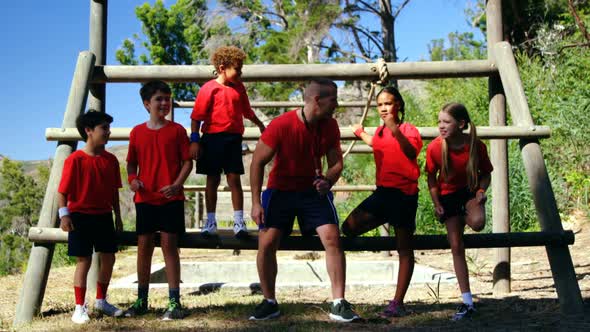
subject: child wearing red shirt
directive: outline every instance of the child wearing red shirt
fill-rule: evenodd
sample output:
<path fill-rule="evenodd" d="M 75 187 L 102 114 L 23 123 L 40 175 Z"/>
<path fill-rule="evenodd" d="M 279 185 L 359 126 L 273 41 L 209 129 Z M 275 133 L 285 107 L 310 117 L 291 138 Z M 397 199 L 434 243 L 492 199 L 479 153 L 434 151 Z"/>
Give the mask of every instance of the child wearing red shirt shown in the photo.
<path fill-rule="evenodd" d="M 453 257 L 453 263 L 460 289 L 462 293 L 463 302 L 452 319 L 457 320 L 471 317 L 475 312 L 470 287 L 463 240 L 463 232 L 466 223 L 475 231 L 481 231 L 485 225 L 485 205 L 486 197 L 485 192 L 489 185 L 493 168 L 488 157 L 486 146 L 477 137 L 475 126 L 472 122 L 464 105 L 456 103 L 449 103 L 443 107 L 438 116 L 438 124 L 440 135 L 427 146 L 426 169 L 430 194 L 435 206 L 435 213 L 439 219 L 446 227 Z M 469 126 L 469 134 L 462 133 Z"/>
<path fill-rule="evenodd" d="M 217 229 L 216 213 L 217 191 L 221 179 L 220 175 L 222 171 L 226 174 L 227 183 L 230 188 L 234 213 L 234 232 L 237 238 L 246 238 L 248 234 L 243 215 L 243 194 L 240 177 L 244 172 L 242 157 L 242 136 L 244 131 L 243 116 L 257 125 L 262 133 L 265 129 L 264 125 L 257 117 L 251 108 L 245 88 L 241 81 L 241 71 L 246 54 L 237 47 L 230 46 L 217 48 L 212 57 L 212 62 L 218 74 L 217 78 L 206 83 L 200 89 L 196 99 L 191 117 L 191 157 L 197 160 L 197 173 L 207 175 L 205 197 L 206 201 L 207 221 L 202 234 L 208 236 L 215 234 Z M 199 129 L 203 132 L 203 136 L 199 137 Z"/>
<path fill-rule="evenodd" d="M 76 307 L 71 321 L 81 324 L 89 321 L 85 299 L 87 275 L 91 265 L 93 249 L 99 253 L 100 264 L 95 305 L 95 310 L 107 315 L 117 317 L 124 312 L 106 301 L 106 293 L 110 280 L 117 250 L 116 231 L 122 231 L 118 189 L 121 185 L 119 164 L 115 156 L 104 149 L 110 135 L 110 124 L 114 119 L 106 113 L 90 110 L 78 117 L 76 123 L 78 131 L 86 143 L 84 148 L 73 153 L 65 160 L 61 179 L 58 189 L 58 197 L 60 228 L 68 233 L 68 255 L 76 257 L 76 268 L 74 276 L 74 284 Z M 113 210 L 115 214 L 115 224 L 113 224 Z"/>
<path fill-rule="evenodd" d="M 183 126 L 165 119 L 171 108 L 171 88 L 163 81 L 152 81 L 145 84 L 140 91 L 144 106 L 149 114 L 149 120 L 134 127 L 130 134 L 127 161 L 128 180 L 131 190 L 135 192 L 134 199 L 136 207 L 136 232 L 138 236 L 138 253 L 137 262 L 138 284 L 138 299 L 125 313 L 126 318 L 146 313 L 148 308 L 148 296 L 151 261 L 154 248 L 155 233 L 160 231 L 162 252 L 164 256 L 166 273 L 169 289 L 169 304 L 162 320 L 180 319 L 184 316 L 180 303 L 180 265 L 178 249 L 178 237 L 185 232 L 183 185 L 192 168 L 192 162 L 190 157 L 188 136 Z"/>
<path fill-rule="evenodd" d="M 403 301 L 413 273 L 414 263 L 414 254 L 411 248 L 412 237 L 416 227 L 415 221 L 418 199 L 418 179 L 420 174 L 416 159 L 423 146 L 420 134 L 415 126 L 403 121 L 405 112 L 405 104 L 401 95 L 395 87 L 386 87 L 378 93 L 376 98 L 379 115 L 384 120 L 384 125 L 378 127 L 374 136 L 368 135 L 360 124 L 353 126 L 356 136 L 372 147 L 376 166 L 376 181 L 377 189 L 356 208 L 352 211 L 342 225 L 342 232 L 348 236 L 357 236 L 386 223 L 394 226 L 399 257 L 399 270 L 396 291 L 393 299 L 380 315 L 384 318 L 399 317 L 407 314 Z"/>

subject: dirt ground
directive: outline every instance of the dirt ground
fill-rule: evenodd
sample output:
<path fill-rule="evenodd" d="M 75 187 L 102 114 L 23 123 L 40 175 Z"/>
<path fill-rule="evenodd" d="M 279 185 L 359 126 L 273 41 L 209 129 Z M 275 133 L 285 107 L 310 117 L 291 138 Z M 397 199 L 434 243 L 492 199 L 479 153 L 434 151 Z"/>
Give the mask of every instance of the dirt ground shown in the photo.
<path fill-rule="evenodd" d="M 278 290 L 278 299 L 283 307 L 284 317 L 273 323 L 254 325 L 241 317 L 230 320 L 223 317 L 225 303 L 230 302 L 233 311 L 245 317 L 261 299 L 260 295 L 241 292 L 224 294 L 217 298 L 196 290 L 183 289 L 183 299 L 190 315 L 182 324 L 163 328 L 159 325 L 123 325 L 107 320 L 89 329 L 112 330 L 176 329 L 183 330 L 344 330 L 370 330 L 374 331 L 399 330 L 502 330 L 506 331 L 535 330 L 547 331 L 564 330 L 590 330 L 590 256 L 587 249 L 590 245 L 590 222 L 580 217 L 568 226 L 575 232 L 575 244 L 569 247 L 585 306 L 584 313 L 579 315 L 563 315 L 560 311 L 555 288 L 544 247 L 512 248 L 511 277 L 511 294 L 497 297 L 493 295 L 492 272 L 495 256 L 495 249 L 469 249 L 467 253 L 471 279 L 471 285 L 479 314 L 471 321 L 459 324 L 448 321 L 460 301 L 460 293 L 456 285 L 417 284 L 410 287 L 406 297 L 406 305 L 415 314 L 391 321 L 384 321 L 374 318 L 393 294 L 395 289 L 382 287 L 358 287 L 347 289 L 347 298 L 365 318 L 362 322 L 351 325 L 334 324 L 327 321 L 325 315 L 330 290 L 322 289 Z M 51 330 L 76 329 L 69 321 L 72 308 L 71 280 L 73 275 L 73 266 L 51 269 L 42 309 L 42 316 L 35 319 L 32 325 L 25 326 L 26 330 Z M 22 274 L 0 278 L 3 290 L 0 296 L 0 329 L 11 329 L 14 313 L 22 282 Z M 234 256 L 230 250 L 206 250 L 182 249 L 181 256 L 183 261 L 242 260 L 254 261 L 255 251 L 242 251 L 239 256 Z M 416 251 L 417 263 L 429 266 L 452 273 L 452 259 L 449 250 Z M 120 278 L 135 272 L 135 248 L 131 248 L 118 255 L 113 278 Z M 116 289 L 110 292 L 110 301 L 124 307 L 133 301 L 135 291 Z M 384 259 L 382 253 L 347 253 L 348 265 L 358 260 L 375 260 Z M 150 298 L 163 297 L 150 305 L 164 307 L 165 292 L 158 290 Z M 303 309 L 305 320 L 296 318 L 301 304 L 309 304 L 311 309 Z M 302 252 L 281 252 L 279 257 L 291 259 Z M 326 320 L 324 325 L 309 325 L 308 320 Z M 157 252 L 153 262 L 163 262 L 161 254 Z M 218 321 L 212 320 L 210 314 L 222 316 Z M 391 258 L 397 260 L 395 253 Z"/>

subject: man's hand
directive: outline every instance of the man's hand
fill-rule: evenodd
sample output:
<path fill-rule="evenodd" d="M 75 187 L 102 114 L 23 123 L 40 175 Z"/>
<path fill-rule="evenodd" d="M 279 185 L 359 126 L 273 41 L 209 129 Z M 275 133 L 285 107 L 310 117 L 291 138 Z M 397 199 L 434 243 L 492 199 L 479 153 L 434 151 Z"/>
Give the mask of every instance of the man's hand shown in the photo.
<path fill-rule="evenodd" d="M 264 210 L 261 204 L 253 204 L 252 207 L 251 212 L 251 216 L 255 223 L 260 226 L 260 225 L 264 225 Z"/>
<path fill-rule="evenodd" d="M 324 195 L 328 193 L 329 192 L 332 185 L 331 184 L 326 177 L 318 177 L 314 180 L 313 185 L 320 195 Z"/>
<path fill-rule="evenodd" d="M 439 205 L 435 206 L 435 215 L 439 218 L 441 218 L 444 214 L 444 209 L 442 205 Z"/>
<path fill-rule="evenodd" d="M 167 198 L 170 198 L 179 194 L 180 194 L 181 191 L 183 187 L 182 185 L 173 184 L 162 187 L 159 191 L 160 193 L 165 194 L 163 195 Z"/>
<path fill-rule="evenodd" d="M 190 156 L 193 160 L 197 160 L 200 156 L 200 143 L 196 142 L 191 142 L 189 152 Z"/>
<path fill-rule="evenodd" d="M 70 216 L 68 215 L 64 216 L 63 216 L 60 221 L 60 227 L 62 230 L 66 232 L 70 232 L 74 230 L 74 227 L 73 222 Z"/>
<path fill-rule="evenodd" d="M 135 192 L 142 188 L 144 188 L 144 185 L 142 181 L 137 178 L 136 178 L 131 181 L 130 186 L 131 191 Z"/>

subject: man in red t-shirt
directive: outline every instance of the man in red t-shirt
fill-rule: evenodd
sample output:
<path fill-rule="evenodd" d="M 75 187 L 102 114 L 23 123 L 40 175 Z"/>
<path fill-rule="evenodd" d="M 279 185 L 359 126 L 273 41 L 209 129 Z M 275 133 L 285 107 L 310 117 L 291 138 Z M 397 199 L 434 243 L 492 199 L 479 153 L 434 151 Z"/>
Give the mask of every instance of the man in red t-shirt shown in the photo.
<path fill-rule="evenodd" d="M 185 232 L 183 185 L 192 168 L 192 161 L 189 154 L 189 143 L 186 130 L 179 124 L 166 120 L 166 115 L 170 112 L 171 102 L 171 88 L 163 81 L 152 81 L 145 84 L 140 91 L 144 106 L 149 114 L 149 120 L 134 127 L 130 134 L 127 162 L 128 179 L 131 190 L 135 192 L 134 199 L 136 207 L 136 232 L 138 236 L 138 253 L 137 262 L 138 284 L 138 299 L 125 313 L 126 318 L 147 313 L 149 283 L 155 233 L 161 232 L 161 245 L 164 256 L 169 292 L 169 304 L 162 320 L 182 319 L 184 315 L 180 303 L 180 260 L 178 250 L 178 237 Z"/>
<path fill-rule="evenodd" d="M 241 70 L 246 54 L 240 49 L 234 46 L 219 47 L 214 53 L 211 60 L 218 74 L 217 78 L 209 81 L 202 86 L 197 96 L 191 116 L 191 155 L 197 162 L 197 173 L 206 175 L 205 203 L 207 214 L 207 220 L 201 234 L 206 237 L 216 234 L 217 228 L 216 212 L 217 192 L 221 178 L 221 172 L 225 173 L 227 182 L 231 192 L 232 203 L 234 211 L 234 233 L 237 238 L 248 238 L 243 209 L 243 193 L 240 176 L 245 173 L 242 158 L 242 136 L 244 132 L 243 117 L 248 119 L 259 127 L 261 133 L 265 127 L 251 108 L 245 88 L 241 80 Z M 203 133 L 203 137 L 199 137 L 199 128 Z"/>
<path fill-rule="evenodd" d="M 311 81 L 306 87 L 304 93 L 304 108 L 288 112 L 274 119 L 261 136 L 253 155 L 250 172 L 250 179 L 252 191 L 252 209 L 251 216 L 260 227 L 257 262 L 261 286 L 264 298 L 261 304 L 257 306 L 250 320 L 263 320 L 278 317 L 280 313 L 275 296 L 275 285 L 277 270 L 276 252 L 281 238 L 290 235 L 296 216 L 303 235 L 318 234 L 325 248 L 328 272 L 332 285 L 332 294 L 334 301 L 331 307 L 330 319 L 347 322 L 360 318 L 344 298 L 345 280 L 345 258 L 340 242 L 338 226 L 338 219 L 330 189 L 340 176 L 343 166 L 338 123 L 331 117 L 337 105 L 337 87 L 335 83 L 325 78 Z M 264 167 L 274 156 L 274 162 L 265 192 L 261 195 Z M 327 161 L 327 171 L 323 176 L 321 161 L 325 154 Z"/>
<path fill-rule="evenodd" d="M 62 175 L 57 194 L 61 229 L 68 232 L 68 255 L 76 257 L 76 268 L 74 276 L 74 286 L 76 306 L 71 320 L 78 324 L 87 323 L 89 319 L 85 303 L 87 275 L 91 265 L 93 249 L 99 254 L 100 265 L 95 306 L 96 310 L 110 316 L 120 316 L 124 312 L 106 301 L 106 294 L 115 260 L 117 246 L 115 230 L 121 231 L 123 226 L 120 213 L 118 188 L 122 187 L 118 160 L 115 156 L 104 149 L 110 135 L 110 124 L 114 119 L 106 113 L 91 110 L 79 116 L 76 122 L 78 131 L 86 143 L 83 149 L 75 151 L 65 160 Z M 113 210 L 115 214 L 115 224 L 113 224 Z"/>

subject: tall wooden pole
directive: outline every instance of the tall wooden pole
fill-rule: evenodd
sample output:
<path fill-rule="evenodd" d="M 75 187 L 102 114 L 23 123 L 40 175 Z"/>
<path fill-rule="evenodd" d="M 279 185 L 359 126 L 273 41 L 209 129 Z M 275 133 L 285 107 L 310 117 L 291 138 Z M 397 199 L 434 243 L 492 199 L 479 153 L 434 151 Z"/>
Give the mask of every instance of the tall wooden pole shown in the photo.
<path fill-rule="evenodd" d="M 20 295 L 15 314 L 14 325 L 30 322 L 40 311 L 48 278 L 54 248 L 54 244 L 38 244 L 34 243 L 30 254 Z M 80 53 L 78 59 L 62 124 L 63 128 L 74 127 L 76 118 L 85 110 L 88 88 L 94 66 L 95 56 L 91 53 L 86 51 Z M 63 168 L 64 160 L 75 150 L 77 142 L 64 142 L 60 141 L 57 146 L 38 223 L 38 227 L 55 227 L 58 221 L 57 211 L 58 207 L 56 195 Z"/>
<path fill-rule="evenodd" d="M 108 0 L 90 0 L 89 45 L 89 49 L 96 57 L 95 65 L 106 65 L 107 23 L 107 10 Z M 103 83 L 92 83 L 89 88 L 88 104 L 89 108 L 105 113 L 106 105 L 106 85 Z M 100 266 L 99 254 L 93 252 L 91 266 L 87 278 L 87 292 L 91 294 L 96 291 L 96 288 Z"/>
<path fill-rule="evenodd" d="M 554 194 L 545 164 L 539 142 L 535 139 L 521 139 L 520 144 L 522 157 L 540 224 L 542 231 L 559 232 L 563 230 Z M 516 125 L 525 126 L 534 124 L 527 102 L 523 87 L 510 44 L 506 42 L 501 42 L 493 45 L 493 53 L 505 91 L 512 119 Z M 583 313 L 584 305 L 569 250 L 565 244 L 560 246 L 545 246 L 551 268 L 559 300 L 561 312 L 567 314 Z"/>
<path fill-rule="evenodd" d="M 493 140 L 490 144 L 491 161 L 494 168 L 491 185 L 492 190 L 492 223 L 493 233 L 503 233 L 510 232 L 510 213 L 509 198 L 508 165 L 507 140 Z M 495 74 L 489 77 L 489 118 L 490 126 L 506 126 L 506 101 L 499 75 Z M 511 291 L 510 278 L 511 271 L 510 264 L 510 247 L 495 249 L 496 259 L 493 271 L 493 294 L 497 296 L 506 294 Z M 503 35 L 502 9 L 501 0 L 488 0 L 486 6 L 486 12 L 488 52 L 488 60 L 493 61 L 492 46 L 502 41 Z"/>

